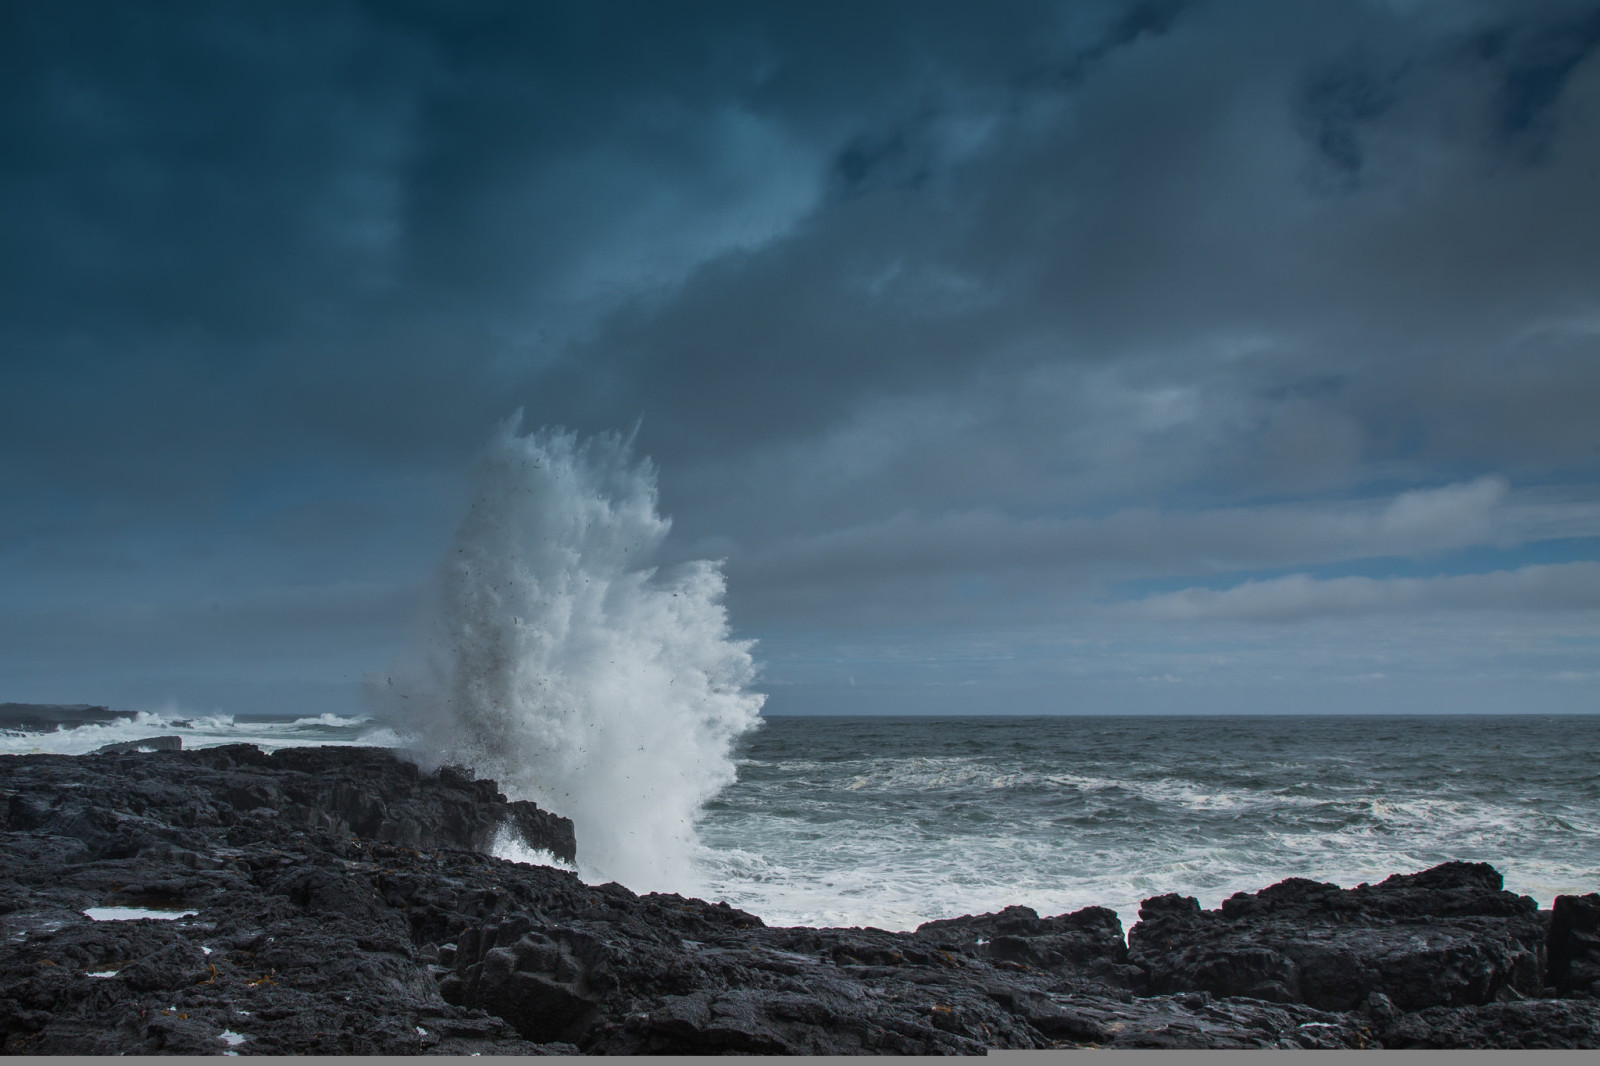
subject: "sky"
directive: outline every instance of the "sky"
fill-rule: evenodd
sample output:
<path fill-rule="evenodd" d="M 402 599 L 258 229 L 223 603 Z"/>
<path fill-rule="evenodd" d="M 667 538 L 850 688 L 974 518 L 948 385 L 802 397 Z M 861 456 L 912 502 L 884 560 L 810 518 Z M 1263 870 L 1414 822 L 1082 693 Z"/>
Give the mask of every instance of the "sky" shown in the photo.
<path fill-rule="evenodd" d="M 663 560 L 724 559 L 732 631 L 755 641 L 769 713 L 1552 713 L 1600 711 L 1600 3 L 1400 0 L 1256 2 L 354 3 L 111 5 L 50 0 L 0 9 L 0 699 L 244 713 L 360 713 L 361 682 L 401 658 L 466 498 L 466 471 L 499 420 L 628 433 L 659 470 L 660 506 L 674 524 Z"/>

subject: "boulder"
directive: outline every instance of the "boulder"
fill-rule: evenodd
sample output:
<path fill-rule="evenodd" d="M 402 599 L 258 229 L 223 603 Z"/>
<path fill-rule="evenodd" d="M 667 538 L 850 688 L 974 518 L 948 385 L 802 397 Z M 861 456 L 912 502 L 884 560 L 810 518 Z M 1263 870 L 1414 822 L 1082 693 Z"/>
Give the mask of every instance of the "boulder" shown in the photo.
<path fill-rule="evenodd" d="M 1164 896 L 1145 901 L 1129 937 L 1129 961 L 1145 972 L 1151 992 L 1204 991 L 1216 996 L 1243 996 L 1336 1011 L 1358 1010 L 1378 993 L 1403 1011 L 1490 1003 L 1503 993 L 1537 997 L 1544 984 L 1545 921 L 1533 900 L 1504 891 L 1501 875 L 1488 865 L 1458 862 L 1348 890 L 1295 877 L 1251 895 L 1238 893 L 1214 911 L 1204 911 L 1192 897 Z"/>
<path fill-rule="evenodd" d="M 1030 907 L 1012 906 L 996 913 L 927 922 L 915 929 L 917 937 L 933 945 L 976 947 L 978 956 L 995 963 L 1007 963 L 1067 976 L 1091 976 L 1120 987 L 1140 987 L 1143 973 L 1128 964 L 1128 950 L 1117 913 L 1105 907 L 1089 907 L 1074 913 L 1042 918 Z"/>
<path fill-rule="evenodd" d="M 162 736 L 141 740 L 106 744 L 94 750 L 93 754 L 130 754 L 142 752 L 159 752 L 178 751 L 182 749 L 182 740 L 180 736 Z"/>
<path fill-rule="evenodd" d="M 1561 996 L 1582 996 L 1600 998 L 1600 894 L 1593 893 L 1582 896 L 1557 896 L 1551 914 L 1548 938 L 1548 965 L 1550 983 Z"/>

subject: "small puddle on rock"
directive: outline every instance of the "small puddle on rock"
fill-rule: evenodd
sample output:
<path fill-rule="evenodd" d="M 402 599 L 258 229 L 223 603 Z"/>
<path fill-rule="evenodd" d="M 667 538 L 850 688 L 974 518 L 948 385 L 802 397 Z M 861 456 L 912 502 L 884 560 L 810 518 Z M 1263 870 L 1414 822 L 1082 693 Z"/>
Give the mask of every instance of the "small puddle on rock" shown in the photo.
<path fill-rule="evenodd" d="M 186 909 L 156 909 L 135 907 L 103 906 L 87 908 L 82 912 L 91 919 L 97 921 L 111 921 L 144 919 L 165 920 L 173 920 L 196 915 L 198 911 Z"/>

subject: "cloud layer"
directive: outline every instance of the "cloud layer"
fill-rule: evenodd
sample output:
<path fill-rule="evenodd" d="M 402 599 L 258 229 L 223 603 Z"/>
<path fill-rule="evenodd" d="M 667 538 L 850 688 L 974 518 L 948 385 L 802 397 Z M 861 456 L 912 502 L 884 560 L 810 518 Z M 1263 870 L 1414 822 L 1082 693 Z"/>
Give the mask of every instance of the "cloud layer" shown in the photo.
<path fill-rule="evenodd" d="M 1349 677 L 1397 673 L 1355 630 L 1310 634 L 1314 619 L 1394 619 L 1391 641 L 1440 679 L 1492 661 L 1500 678 L 1595 673 L 1596 621 L 1582 594 L 1600 537 L 1600 211 L 1600 10 L 1591 2 L 1146 2 L 741 6 L 283 3 L 262 10 L 114 8 L 69 2 L 15 6 L 0 17 L 0 132 L 10 147 L 0 177 L 0 536 L 0 675 L 19 679 L 11 698 L 115 700 L 129 682 L 118 647 L 149 648 L 140 676 L 182 700 L 202 645 L 212 674 L 332 687 L 405 627 L 308 608 L 338 669 L 295 642 L 305 622 L 259 607 L 295 589 L 413 588 L 425 581 L 457 518 L 467 458 L 510 410 L 586 433 L 637 425 L 676 524 L 669 557 L 726 557 L 734 624 L 755 638 L 792 710 L 828 710 L 852 677 L 888 710 L 915 710 L 936 678 L 1050 691 L 1108 661 L 1137 646 L 1120 678 L 1185 676 L 1192 639 L 1267 640 L 1307 687 L 1323 684 L 1325 654 Z M 1500 658 L 1506 620 L 1572 594 L 1539 634 L 1569 658 L 1554 667 L 1535 644 Z M 117 604 L 159 604 L 132 641 L 106 622 Z M 211 603 L 239 619 L 186 638 Z M 1407 621 L 1454 617 L 1438 642 Z M 990 653 L 999 632 L 1016 652 L 1003 669 Z"/>
<path fill-rule="evenodd" d="M 1254 621 L 1286 621 L 1326 615 L 1377 615 L 1460 610 L 1499 611 L 1600 611 L 1600 563 L 1582 562 L 1550 566 L 1530 566 L 1508 571 L 1427 578 L 1389 578 L 1345 577 L 1319 580 L 1303 574 L 1246 582 L 1224 590 L 1194 588 L 1146 598 L 1129 606 L 1128 613 L 1134 617 L 1187 622 L 1215 619 L 1242 619 Z"/>

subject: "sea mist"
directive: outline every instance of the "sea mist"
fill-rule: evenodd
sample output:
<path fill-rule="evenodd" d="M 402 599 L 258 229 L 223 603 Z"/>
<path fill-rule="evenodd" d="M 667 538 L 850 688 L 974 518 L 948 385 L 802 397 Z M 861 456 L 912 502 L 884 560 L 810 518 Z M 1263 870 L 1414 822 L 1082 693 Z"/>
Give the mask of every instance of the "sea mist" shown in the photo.
<path fill-rule="evenodd" d="M 719 562 L 697 561 L 663 570 L 651 563 L 671 524 L 658 513 L 654 465 L 631 455 L 631 440 L 612 433 L 585 439 L 557 428 L 520 435 L 521 411 L 499 426 L 475 465 L 470 505 L 439 572 L 423 677 L 379 685 L 378 700 L 405 722 L 424 765 L 459 764 L 499 781 L 503 791 L 574 819 L 580 872 L 588 880 L 617 880 L 636 890 L 695 891 L 695 821 L 704 803 L 736 778 L 731 749 L 739 736 L 758 725 L 763 696 L 747 690 L 755 675 L 750 642 L 731 640 L 723 599 L 725 584 Z"/>

